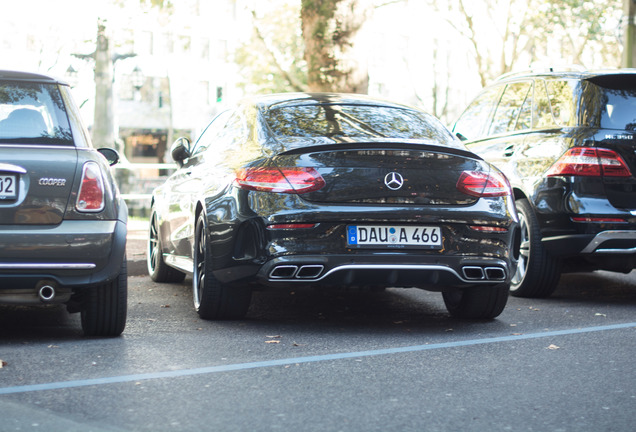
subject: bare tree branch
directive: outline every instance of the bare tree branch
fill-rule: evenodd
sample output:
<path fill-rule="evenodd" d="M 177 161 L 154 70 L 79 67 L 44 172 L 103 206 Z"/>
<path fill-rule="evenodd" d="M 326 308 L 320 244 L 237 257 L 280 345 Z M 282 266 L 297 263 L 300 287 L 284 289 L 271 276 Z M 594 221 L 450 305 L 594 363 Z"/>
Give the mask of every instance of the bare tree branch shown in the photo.
<path fill-rule="evenodd" d="M 292 88 L 296 91 L 300 91 L 301 92 L 306 90 L 305 86 L 301 83 L 296 80 L 293 75 L 289 73 L 286 69 L 282 67 L 273 49 L 269 45 L 266 40 L 263 36 L 260 30 L 258 23 L 258 19 L 254 10 L 252 8 L 251 13 L 254 20 L 254 27 L 257 38 L 261 41 L 266 51 L 269 55 L 274 66 L 289 83 Z"/>

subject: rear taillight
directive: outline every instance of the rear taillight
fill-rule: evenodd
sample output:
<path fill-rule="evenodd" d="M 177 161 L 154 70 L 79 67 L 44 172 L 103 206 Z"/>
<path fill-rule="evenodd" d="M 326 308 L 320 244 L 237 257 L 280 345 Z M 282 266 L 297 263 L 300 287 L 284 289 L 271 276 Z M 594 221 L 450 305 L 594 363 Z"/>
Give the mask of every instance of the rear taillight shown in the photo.
<path fill-rule="evenodd" d="M 471 225 L 468 227 L 472 229 L 472 230 L 489 233 L 500 232 L 507 232 L 509 228 L 492 226 L 480 225 Z"/>
<path fill-rule="evenodd" d="M 289 223 L 287 224 L 275 224 L 269 225 L 268 224 L 267 229 L 276 230 L 283 230 L 304 229 L 308 229 L 315 228 L 317 224 L 313 223 Z"/>
<path fill-rule="evenodd" d="M 587 176 L 630 177 L 631 173 L 622 157 L 614 151 L 608 149 L 594 148 L 572 148 L 565 153 L 552 167 L 548 172 L 546 176 Z"/>
<path fill-rule="evenodd" d="M 249 167 L 238 170 L 236 174 L 235 184 L 242 189 L 258 191 L 301 194 L 321 189 L 326 184 L 321 175 L 313 168 L 303 167 L 290 167 L 284 168 L 266 167 Z"/>
<path fill-rule="evenodd" d="M 100 168 L 98 164 L 94 162 L 88 162 L 84 165 L 80 187 L 76 204 L 76 209 L 81 212 L 98 212 L 104 209 L 104 184 Z"/>
<path fill-rule="evenodd" d="M 500 173 L 495 171 L 489 173 L 478 171 L 464 171 L 460 176 L 456 186 L 458 190 L 466 194 L 477 197 L 494 197 L 511 195 L 511 188 L 506 178 Z"/>
<path fill-rule="evenodd" d="M 625 218 L 606 217 L 596 217 L 583 216 L 579 217 L 571 217 L 572 222 L 599 223 L 626 223 L 628 222 Z"/>

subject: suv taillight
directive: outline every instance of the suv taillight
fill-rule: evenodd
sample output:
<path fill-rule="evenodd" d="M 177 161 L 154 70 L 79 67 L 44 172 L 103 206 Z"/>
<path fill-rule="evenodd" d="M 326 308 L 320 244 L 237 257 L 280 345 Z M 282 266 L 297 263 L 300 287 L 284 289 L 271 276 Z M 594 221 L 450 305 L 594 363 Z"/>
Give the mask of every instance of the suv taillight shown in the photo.
<path fill-rule="evenodd" d="M 625 162 L 621 156 L 613 150 L 598 148 L 572 148 L 565 153 L 550 169 L 547 173 L 547 176 L 585 176 L 630 177 L 631 173 Z"/>
<path fill-rule="evenodd" d="M 313 168 L 303 167 L 288 167 L 284 168 L 266 167 L 250 167 L 239 169 L 236 174 L 235 184 L 242 189 L 258 191 L 301 194 L 321 189 L 326 184 L 321 175 Z"/>
<path fill-rule="evenodd" d="M 88 162 L 84 164 L 81 182 L 77 200 L 76 203 L 76 209 L 81 212 L 98 212 L 104 209 L 105 204 L 104 201 L 104 184 L 100 169 L 98 164 L 94 162 Z"/>
<path fill-rule="evenodd" d="M 458 190 L 466 194 L 477 197 L 494 197 L 511 195 L 511 188 L 508 181 L 503 174 L 495 171 L 489 173 L 478 171 L 463 171 L 456 185 Z"/>

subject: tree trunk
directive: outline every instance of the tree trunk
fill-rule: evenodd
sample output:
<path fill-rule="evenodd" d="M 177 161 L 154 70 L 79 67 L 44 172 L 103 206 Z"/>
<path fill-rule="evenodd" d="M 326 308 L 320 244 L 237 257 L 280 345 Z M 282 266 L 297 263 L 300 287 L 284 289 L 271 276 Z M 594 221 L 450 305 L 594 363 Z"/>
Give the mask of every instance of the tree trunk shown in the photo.
<path fill-rule="evenodd" d="M 366 66 L 362 66 L 363 62 L 355 57 L 354 38 L 366 18 L 366 9 L 355 0 L 302 0 L 301 7 L 302 32 L 305 45 L 305 52 L 304 56 L 308 70 L 307 75 L 308 91 L 313 92 L 335 92 L 368 93 L 368 77 Z"/>
<path fill-rule="evenodd" d="M 636 46 L 635 42 L 636 36 L 636 25 L 635 21 L 636 9 L 636 5 L 634 0 L 623 0 L 623 19 L 625 19 L 623 33 L 623 53 L 621 66 L 625 68 L 633 68 L 635 65 L 635 54 Z"/>
<path fill-rule="evenodd" d="M 94 146 L 98 148 L 103 147 L 116 148 L 116 137 L 114 113 L 113 82 L 113 63 L 110 45 L 110 41 L 106 33 L 106 29 L 104 23 L 98 23 L 98 28 L 96 50 L 94 55 L 95 63 L 95 90 L 96 88 L 94 118 L 92 132 L 92 139 Z"/>

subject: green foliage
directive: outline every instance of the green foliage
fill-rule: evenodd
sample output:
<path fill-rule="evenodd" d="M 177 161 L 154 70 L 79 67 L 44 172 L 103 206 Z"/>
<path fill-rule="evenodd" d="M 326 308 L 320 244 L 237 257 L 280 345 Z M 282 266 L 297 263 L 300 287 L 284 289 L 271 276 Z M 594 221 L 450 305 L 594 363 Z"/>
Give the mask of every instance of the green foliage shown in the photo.
<path fill-rule="evenodd" d="M 561 42 L 561 57 L 572 63 L 579 64 L 589 67 L 596 67 L 600 64 L 605 67 L 620 67 L 620 48 L 616 31 L 622 12 L 622 2 L 608 2 L 604 0 L 541 0 L 534 11 L 529 23 L 534 31 L 531 36 L 536 45 L 547 46 L 557 40 Z"/>

